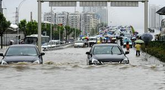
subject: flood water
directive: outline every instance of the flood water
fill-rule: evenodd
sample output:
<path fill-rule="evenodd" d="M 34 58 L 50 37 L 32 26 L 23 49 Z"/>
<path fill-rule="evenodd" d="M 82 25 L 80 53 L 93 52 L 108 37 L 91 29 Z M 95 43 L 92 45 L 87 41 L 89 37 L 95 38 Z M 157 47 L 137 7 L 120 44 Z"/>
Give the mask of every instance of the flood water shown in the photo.
<path fill-rule="evenodd" d="M 14 65 L 0 66 L 0 90 L 165 90 L 165 67 L 164 63 L 159 62 L 157 59 L 144 53 L 139 57 L 135 57 L 135 50 L 133 49 L 132 48 L 129 55 L 127 55 L 130 60 L 130 64 L 126 65 L 124 64 L 112 63 L 108 63 L 104 65 L 86 65 L 86 56 L 85 52 L 89 51 L 89 48 L 75 48 L 71 47 L 65 49 L 50 51 L 45 51 L 44 61 L 44 65 L 31 65 L 23 63 L 21 64 Z"/>

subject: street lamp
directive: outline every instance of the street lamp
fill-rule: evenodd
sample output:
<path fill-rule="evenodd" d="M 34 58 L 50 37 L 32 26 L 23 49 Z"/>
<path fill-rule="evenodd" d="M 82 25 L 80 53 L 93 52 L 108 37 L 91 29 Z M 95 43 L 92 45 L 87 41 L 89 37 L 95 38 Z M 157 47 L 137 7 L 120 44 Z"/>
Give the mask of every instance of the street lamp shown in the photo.
<path fill-rule="evenodd" d="M 20 8 L 24 1 L 26 1 L 27 0 L 23 0 L 23 2 L 22 0 L 18 6 L 17 8 L 16 6 L 16 20 L 15 22 L 18 26 L 19 22 L 19 12 Z M 18 35 L 17 39 L 18 37 L 17 44 L 19 44 L 19 38 L 20 40 L 19 35 L 19 28 L 17 31 L 17 37 Z"/>

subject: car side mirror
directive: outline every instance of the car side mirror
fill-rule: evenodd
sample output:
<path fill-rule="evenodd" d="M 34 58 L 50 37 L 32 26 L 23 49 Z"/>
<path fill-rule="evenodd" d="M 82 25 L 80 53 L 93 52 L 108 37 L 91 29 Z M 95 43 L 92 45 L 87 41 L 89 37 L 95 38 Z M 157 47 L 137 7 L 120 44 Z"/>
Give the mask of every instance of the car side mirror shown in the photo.
<path fill-rule="evenodd" d="M 90 55 L 90 52 L 86 52 L 87 55 Z"/>
<path fill-rule="evenodd" d="M 126 51 L 125 54 L 129 54 L 129 51 Z"/>
<path fill-rule="evenodd" d="M 45 53 L 41 53 L 41 56 L 45 55 Z"/>
<path fill-rule="evenodd" d="M 3 53 L 0 53 L 0 56 L 3 56 Z"/>

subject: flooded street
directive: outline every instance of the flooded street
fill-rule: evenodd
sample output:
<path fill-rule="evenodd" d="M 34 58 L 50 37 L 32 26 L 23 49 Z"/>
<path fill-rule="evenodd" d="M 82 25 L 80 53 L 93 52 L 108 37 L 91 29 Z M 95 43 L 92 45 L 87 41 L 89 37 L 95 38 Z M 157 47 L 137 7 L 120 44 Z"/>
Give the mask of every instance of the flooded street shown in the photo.
<path fill-rule="evenodd" d="M 108 63 L 104 65 L 86 65 L 86 56 L 85 52 L 89 51 L 89 48 L 75 48 L 71 47 L 65 49 L 50 51 L 45 51 L 44 61 L 44 65 L 28 65 L 24 64 L 16 65 L 4 66 L 0 66 L 0 89 L 3 90 L 164 90 L 165 88 L 165 67 L 164 63 L 159 62 L 157 59 L 144 53 L 139 57 L 135 57 L 135 51 L 133 48 L 130 50 L 130 54 L 127 55 L 131 63 L 127 65 L 123 64 L 112 63 Z"/>

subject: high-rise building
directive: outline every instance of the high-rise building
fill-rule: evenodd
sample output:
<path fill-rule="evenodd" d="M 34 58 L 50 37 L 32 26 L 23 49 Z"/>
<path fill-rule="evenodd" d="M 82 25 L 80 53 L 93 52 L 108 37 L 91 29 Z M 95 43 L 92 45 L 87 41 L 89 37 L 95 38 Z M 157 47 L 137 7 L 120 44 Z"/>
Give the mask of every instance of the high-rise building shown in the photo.
<path fill-rule="evenodd" d="M 81 31 L 80 24 L 80 13 L 76 11 L 75 13 L 70 13 L 68 17 L 68 22 L 69 26 L 73 28 L 80 29 Z"/>
<path fill-rule="evenodd" d="M 55 16 L 56 14 L 52 12 L 52 14 L 51 14 L 51 12 L 48 12 L 48 13 L 44 13 L 44 21 L 47 21 L 47 22 L 53 22 L 53 23 L 57 23 L 55 22 Z M 52 16 L 51 16 L 52 15 Z M 53 20 L 52 20 L 53 19 Z"/>
<path fill-rule="evenodd" d="M 0 0 L 0 13 L 3 13 L 2 4 L 2 0 Z"/>
<path fill-rule="evenodd" d="M 83 11 L 84 13 L 91 12 L 96 13 L 100 18 L 100 22 L 107 23 L 108 25 L 108 11 L 106 7 L 83 7 Z"/>
<path fill-rule="evenodd" d="M 81 16 L 81 27 L 82 33 L 83 35 L 87 35 L 90 34 L 92 29 L 96 29 L 96 27 L 98 24 L 99 22 L 100 24 L 100 19 L 97 14 L 92 12 L 87 12 L 89 13 L 82 13 Z"/>
<path fill-rule="evenodd" d="M 154 5 L 150 5 L 149 8 L 149 27 L 151 28 L 155 28 L 159 29 L 161 25 L 161 21 L 163 17 L 160 15 L 156 13 L 160 8 L 159 6 Z"/>
<path fill-rule="evenodd" d="M 67 12 L 63 12 L 61 13 L 56 13 L 56 18 L 55 16 L 56 20 L 55 18 L 56 22 L 56 24 L 63 24 L 61 25 L 66 26 L 68 23 L 68 17 L 69 13 Z"/>

